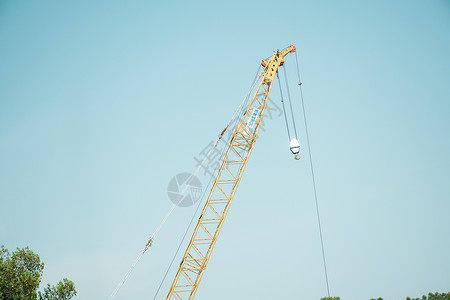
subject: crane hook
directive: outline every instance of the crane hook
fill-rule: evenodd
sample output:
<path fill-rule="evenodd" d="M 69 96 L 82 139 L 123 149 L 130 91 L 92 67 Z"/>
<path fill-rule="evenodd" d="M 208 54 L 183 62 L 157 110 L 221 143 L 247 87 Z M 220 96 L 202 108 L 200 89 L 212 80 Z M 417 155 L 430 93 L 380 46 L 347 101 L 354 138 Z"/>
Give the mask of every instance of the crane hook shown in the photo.
<path fill-rule="evenodd" d="M 300 148 L 300 144 L 298 140 L 294 138 L 290 140 L 290 149 L 293 154 L 294 154 L 294 158 L 297 160 L 301 159 L 300 158 L 299 152 Z"/>

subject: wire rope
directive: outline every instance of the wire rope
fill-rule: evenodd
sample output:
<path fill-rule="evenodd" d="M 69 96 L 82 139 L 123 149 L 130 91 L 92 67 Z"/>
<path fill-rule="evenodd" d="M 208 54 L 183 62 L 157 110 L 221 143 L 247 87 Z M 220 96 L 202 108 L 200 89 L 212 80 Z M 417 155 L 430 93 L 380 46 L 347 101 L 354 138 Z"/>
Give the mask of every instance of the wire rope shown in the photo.
<path fill-rule="evenodd" d="M 184 196 L 187 189 L 192 181 L 196 176 L 209 156 L 216 147 L 222 136 L 220 136 L 215 143 L 211 148 L 197 169 L 188 182 L 185 186 L 182 192 L 175 203 L 173 203 L 169 210 L 147 243 L 141 251 L 136 259 L 125 275 L 123 279 L 119 283 L 109 298 L 109 300 L 112 300 L 128 278 L 142 257 L 145 252 L 150 248 L 155 238 L 175 208 L 179 203 Z"/>
<path fill-rule="evenodd" d="M 191 219 L 182 238 L 174 255 L 164 275 L 162 280 L 159 285 L 157 290 L 153 298 L 153 300 L 155 300 L 168 274 L 174 262 L 189 231 L 192 225 L 196 215 L 200 207 L 203 202 L 201 201 L 200 200 Z M 203 199 L 208 191 L 212 181 L 214 178 L 214 176 L 211 176 L 209 181 L 201 198 L 202 199 Z M 219 166 L 221 161 L 219 160 L 217 163 L 213 173 L 214 175 L 217 170 Z M 226 147 L 224 147 L 223 151 L 222 151 L 221 156 L 221 158 L 226 150 Z"/>
<path fill-rule="evenodd" d="M 284 103 L 283 99 L 283 95 L 282 91 L 281 82 L 279 78 L 278 69 L 276 73 L 278 81 L 280 90 L 281 99 L 283 110 L 286 126 L 289 142 L 291 139 L 291 137 L 289 129 L 287 117 Z"/>
<path fill-rule="evenodd" d="M 202 202 L 200 200 L 193 215 L 180 242 L 176 251 L 163 277 L 162 281 L 161 281 L 153 298 L 155 300 L 161 288 L 165 281 L 170 270 L 189 231 Z M 230 121 L 227 125 L 226 128 L 228 127 L 236 115 L 237 113 L 237 118 L 241 118 L 244 112 L 244 107 L 245 100 L 248 100 L 248 96 L 252 91 L 257 81 L 259 71 L 261 67 L 261 65 L 257 71 L 255 76 L 253 80 L 253 83 L 243 102 L 235 113 Z M 210 187 L 211 183 L 215 175 L 211 176 L 203 195 L 202 195 L 201 199 L 203 199 Z M 216 172 L 221 162 L 219 159 L 214 169 L 213 174 Z M 220 156 L 222 157 L 227 148 L 225 146 Z M 229 137 L 226 143 L 227 145 L 230 139 Z"/>
<path fill-rule="evenodd" d="M 259 80 L 260 79 L 262 74 L 261 73 L 258 78 L 258 74 L 260 73 L 261 65 L 260 65 L 257 71 L 253 80 L 253 83 L 248 93 L 247 94 L 246 100 L 248 101 L 250 98 L 248 97 L 253 90 L 256 84 Z M 242 105 L 241 103 L 241 108 L 238 115 L 241 116 L 247 113 L 247 105 Z M 233 130 L 234 132 L 234 127 Z M 241 119 L 240 117 L 239 119 Z M 237 124 L 236 125 L 237 127 Z"/>
<path fill-rule="evenodd" d="M 285 78 L 286 86 L 288 97 L 289 104 L 291 112 L 291 114 L 293 125 L 295 136 L 296 139 L 298 139 L 298 138 L 295 121 L 294 115 L 293 111 L 291 98 L 290 91 L 288 84 L 288 80 L 286 68 L 286 66 L 284 63 L 283 67 Z"/>
<path fill-rule="evenodd" d="M 245 105 L 244 104 L 249 98 L 250 93 L 251 93 L 255 86 L 258 81 L 258 75 L 261 66 L 260 66 L 257 71 L 253 80 L 253 82 L 243 101 L 241 103 L 237 110 L 235 112 L 225 128 L 224 132 L 225 131 L 235 118 L 236 115 L 240 116 L 244 110 L 245 109 Z M 260 78 L 261 76 L 261 75 L 259 76 Z"/>
<path fill-rule="evenodd" d="M 212 152 L 216 147 L 223 136 L 228 127 L 232 122 L 236 116 L 241 114 L 244 103 L 248 100 L 249 96 L 255 85 L 257 81 L 257 76 L 259 69 L 253 81 L 252 85 L 250 89 L 243 100 L 238 108 L 235 112 L 223 131 L 220 134 L 218 138 L 215 143 L 208 152 L 203 160 L 189 180 L 180 194 L 177 200 L 170 208 L 157 228 L 154 232 L 129 269 L 122 280 L 118 284 L 113 292 L 107 300 L 112 300 L 118 292 L 130 275 L 142 257 L 145 252 L 152 246 L 154 240 L 161 229 L 175 208 L 179 203 L 183 197 L 193 179 L 194 179 Z"/>
<path fill-rule="evenodd" d="M 328 277 L 326 263 L 324 246 L 322 230 L 320 218 L 318 199 L 315 178 L 314 173 L 313 162 L 309 137 L 309 133 L 307 123 L 306 111 L 305 108 L 301 82 L 297 54 L 295 51 L 298 78 L 299 84 L 298 84 L 300 91 L 302 106 L 306 136 L 308 148 L 309 157 L 311 173 L 314 193 L 315 202 L 317 217 L 319 231 L 321 246 L 325 277 L 328 297 L 330 297 L 330 293 Z"/>

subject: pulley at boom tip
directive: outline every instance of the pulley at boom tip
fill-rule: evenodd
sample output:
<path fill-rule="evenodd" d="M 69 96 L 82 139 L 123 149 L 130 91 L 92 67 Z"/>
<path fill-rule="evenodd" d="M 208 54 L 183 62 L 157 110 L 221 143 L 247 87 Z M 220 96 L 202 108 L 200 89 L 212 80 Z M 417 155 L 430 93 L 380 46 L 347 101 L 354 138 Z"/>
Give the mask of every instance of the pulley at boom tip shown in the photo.
<path fill-rule="evenodd" d="M 267 67 L 269 63 L 269 60 L 267 59 L 263 59 L 260 66 Z M 288 52 L 294 52 L 296 51 L 296 47 L 293 45 L 291 45 L 285 49 L 290 51 Z M 282 66 L 283 65 L 285 61 L 284 58 L 281 58 L 280 66 Z M 273 52 L 277 54 L 281 52 L 279 50 L 275 51 Z"/>

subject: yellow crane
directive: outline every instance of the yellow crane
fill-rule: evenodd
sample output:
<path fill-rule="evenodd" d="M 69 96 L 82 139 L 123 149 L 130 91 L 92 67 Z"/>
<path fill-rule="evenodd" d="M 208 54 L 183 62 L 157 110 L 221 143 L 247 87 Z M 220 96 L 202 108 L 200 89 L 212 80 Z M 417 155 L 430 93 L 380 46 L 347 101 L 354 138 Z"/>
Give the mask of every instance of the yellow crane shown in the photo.
<path fill-rule="evenodd" d="M 231 203 L 242 176 L 257 137 L 273 83 L 279 67 L 284 63 L 284 57 L 288 54 L 296 51 L 295 46 L 291 45 L 286 49 L 278 51 L 269 58 L 262 61 L 263 68 L 257 80 L 258 85 L 245 111 L 231 136 L 226 150 L 217 172 L 195 228 L 169 291 L 166 299 L 193 299 L 195 295 L 217 239 Z"/>

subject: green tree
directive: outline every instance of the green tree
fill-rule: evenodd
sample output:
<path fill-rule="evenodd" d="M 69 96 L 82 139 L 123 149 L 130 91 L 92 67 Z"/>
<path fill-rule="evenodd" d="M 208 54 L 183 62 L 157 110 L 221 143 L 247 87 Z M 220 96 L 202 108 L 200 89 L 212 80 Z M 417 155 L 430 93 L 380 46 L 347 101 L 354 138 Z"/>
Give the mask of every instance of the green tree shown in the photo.
<path fill-rule="evenodd" d="M 76 293 L 75 287 L 73 282 L 65 278 L 61 281 L 55 286 L 50 286 L 50 284 L 49 283 L 45 289 L 44 288 L 44 293 L 39 292 L 39 300 L 66 300 L 70 299 L 77 294 Z"/>
<path fill-rule="evenodd" d="M 321 300 L 341 300 L 340 297 L 323 297 L 325 298 L 321 298 Z"/>
<path fill-rule="evenodd" d="M 450 300 L 450 292 L 448 293 L 439 293 L 435 292 L 437 293 L 429 293 L 428 296 L 424 295 L 420 298 L 414 298 L 406 297 L 406 300 Z"/>
<path fill-rule="evenodd" d="M 0 300 L 37 300 L 39 294 L 39 300 L 65 300 L 70 299 L 76 295 L 75 287 L 72 281 L 65 279 L 53 287 L 49 285 L 45 288 L 43 293 L 37 293 L 43 272 L 44 267 L 44 263 L 40 261 L 39 256 L 31 251 L 28 247 L 21 249 L 17 248 L 17 250 L 11 253 L 2 245 L 0 251 Z"/>
<path fill-rule="evenodd" d="M 11 253 L 2 245 L 0 252 L 0 299 L 8 299 L 21 300 L 36 299 L 37 295 L 36 291 L 39 286 L 44 267 L 44 264 L 40 262 L 39 256 L 35 254 L 28 248 L 18 249 L 12 253 Z"/>

